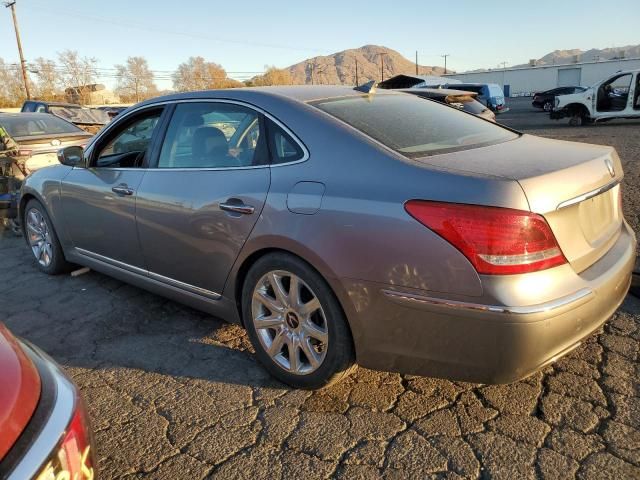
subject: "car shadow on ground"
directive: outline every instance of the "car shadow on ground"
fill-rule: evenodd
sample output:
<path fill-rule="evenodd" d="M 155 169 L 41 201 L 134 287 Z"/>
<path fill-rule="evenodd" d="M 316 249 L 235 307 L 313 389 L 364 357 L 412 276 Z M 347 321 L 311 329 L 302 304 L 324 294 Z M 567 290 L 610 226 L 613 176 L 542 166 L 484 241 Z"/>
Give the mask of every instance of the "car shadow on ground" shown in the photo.
<path fill-rule="evenodd" d="M 0 305 L 0 319 L 6 323 L 14 333 L 32 342 L 65 366 L 92 369 L 109 369 L 122 367 L 178 377 L 198 378 L 214 382 L 232 383 L 253 386 L 286 387 L 273 379 L 253 358 L 251 346 L 243 328 L 226 322 L 93 271 L 77 277 L 68 275 L 48 276 L 40 272 L 31 261 L 30 252 L 21 238 L 5 233 L 0 239 L 0 280 L 4 282 L 4 293 Z"/>

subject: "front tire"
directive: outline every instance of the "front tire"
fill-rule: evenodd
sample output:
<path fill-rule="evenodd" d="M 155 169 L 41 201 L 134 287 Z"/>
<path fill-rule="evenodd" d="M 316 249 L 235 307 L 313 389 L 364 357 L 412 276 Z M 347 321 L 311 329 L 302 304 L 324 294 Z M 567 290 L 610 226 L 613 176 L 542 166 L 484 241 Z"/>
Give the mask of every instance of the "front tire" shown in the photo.
<path fill-rule="evenodd" d="M 352 337 L 342 309 L 326 281 L 311 267 L 299 258 L 283 253 L 273 253 L 260 258 L 250 269 L 244 282 L 242 294 L 242 311 L 244 324 L 256 353 L 256 357 L 275 378 L 295 388 L 314 389 L 324 388 L 343 379 L 351 372 L 354 365 L 354 354 Z"/>
<path fill-rule="evenodd" d="M 546 101 L 543 105 L 543 110 L 546 112 L 551 112 L 553 108 L 553 106 L 552 102 L 548 101 Z"/>
<path fill-rule="evenodd" d="M 46 210 L 39 201 L 32 199 L 27 203 L 23 221 L 25 237 L 32 251 L 36 265 L 41 271 L 50 275 L 54 275 L 66 272 L 71 269 L 71 265 L 66 261 L 58 238 Z"/>

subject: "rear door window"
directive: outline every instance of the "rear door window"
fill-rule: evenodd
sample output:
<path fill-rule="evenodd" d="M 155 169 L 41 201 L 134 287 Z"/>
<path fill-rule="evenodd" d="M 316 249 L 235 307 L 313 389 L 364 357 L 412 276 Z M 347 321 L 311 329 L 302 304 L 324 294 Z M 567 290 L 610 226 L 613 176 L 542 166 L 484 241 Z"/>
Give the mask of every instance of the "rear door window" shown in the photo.
<path fill-rule="evenodd" d="M 266 149 L 263 145 L 261 122 L 261 115 L 251 108 L 233 103 L 219 102 L 190 102 L 177 105 L 170 122 L 162 147 L 157 168 L 195 168 L 212 169 L 259 166 L 267 163 Z"/>
<path fill-rule="evenodd" d="M 311 102 L 312 105 L 346 123 L 406 157 L 415 158 L 442 153 L 473 148 L 507 141 L 518 138 L 518 134 L 436 102 L 425 101 L 412 95 L 396 94 L 377 94 L 370 96 L 351 96 Z"/>

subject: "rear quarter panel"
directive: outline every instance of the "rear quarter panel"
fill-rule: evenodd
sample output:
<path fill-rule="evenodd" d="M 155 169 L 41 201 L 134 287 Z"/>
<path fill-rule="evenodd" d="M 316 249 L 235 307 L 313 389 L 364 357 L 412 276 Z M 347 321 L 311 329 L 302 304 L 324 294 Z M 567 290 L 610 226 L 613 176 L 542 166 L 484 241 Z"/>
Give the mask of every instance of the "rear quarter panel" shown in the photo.
<path fill-rule="evenodd" d="M 443 293 L 447 296 L 481 296 L 482 288 L 478 275 L 465 257 L 447 242 L 409 216 L 404 209 L 404 203 L 411 199 L 421 199 L 504 206 L 528 209 L 528 204 L 517 182 L 481 175 L 465 175 L 442 168 L 436 169 L 400 156 L 313 107 L 293 105 L 289 108 L 263 107 L 278 117 L 304 142 L 310 153 L 310 158 L 302 163 L 272 167 L 272 183 L 263 212 L 235 265 L 224 295 L 234 299 L 236 284 L 235 279 L 241 265 L 251 254 L 263 249 L 277 248 L 289 251 L 301 257 L 317 269 L 329 282 L 345 307 L 358 292 L 345 290 L 343 279 L 363 280 L 384 286 L 391 285 Z M 291 213 L 287 207 L 287 196 L 295 184 L 301 181 L 321 182 L 326 186 L 319 211 L 312 215 Z"/>

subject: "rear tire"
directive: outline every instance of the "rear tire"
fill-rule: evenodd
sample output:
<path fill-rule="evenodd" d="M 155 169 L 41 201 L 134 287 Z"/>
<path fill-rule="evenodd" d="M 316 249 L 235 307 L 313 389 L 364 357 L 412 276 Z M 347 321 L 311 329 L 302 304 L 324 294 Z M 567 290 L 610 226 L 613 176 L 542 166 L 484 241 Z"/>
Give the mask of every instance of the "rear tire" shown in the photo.
<path fill-rule="evenodd" d="M 355 360 L 352 336 L 341 306 L 326 281 L 309 265 L 297 257 L 284 253 L 272 253 L 260 258 L 248 271 L 242 290 L 242 313 L 244 324 L 258 360 L 275 378 L 295 388 L 308 389 L 321 389 L 340 381 L 352 372 Z"/>
<path fill-rule="evenodd" d="M 32 199 L 26 205 L 24 218 L 22 223 L 25 237 L 33 254 L 36 265 L 38 269 L 47 274 L 54 275 L 71 271 L 72 265 L 66 261 L 58 238 L 51 221 L 44 207 L 39 201 Z"/>

